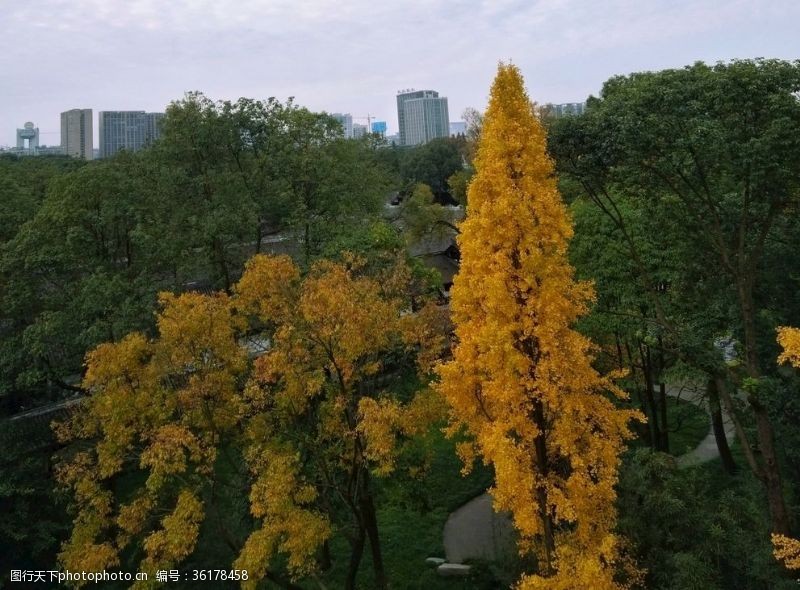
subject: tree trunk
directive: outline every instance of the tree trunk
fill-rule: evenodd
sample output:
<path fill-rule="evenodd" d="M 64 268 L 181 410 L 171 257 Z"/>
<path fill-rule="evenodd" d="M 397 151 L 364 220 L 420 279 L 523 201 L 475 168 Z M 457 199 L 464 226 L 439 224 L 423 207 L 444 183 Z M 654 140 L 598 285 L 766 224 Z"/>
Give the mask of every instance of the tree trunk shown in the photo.
<path fill-rule="evenodd" d="M 649 419 L 649 412 L 644 396 L 636 381 L 636 365 L 633 359 L 630 344 L 626 338 L 625 343 L 625 349 L 628 359 L 628 364 L 630 368 L 630 373 L 634 380 L 634 387 L 639 403 L 640 409 L 644 415 L 648 418 L 644 423 L 636 422 L 635 427 L 638 433 L 641 438 L 646 438 L 651 447 L 655 449 L 653 430 L 652 419 Z"/>
<path fill-rule="evenodd" d="M 754 411 L 759 449 L 762 458 L 763 482 L 766 488 L 768 502 L 772 525 L 772 533 L 789 534 L 789 517 L 783 493 L 780 469 L 774 442 L 774 431 L 766 408 L 757 397 L 759 392 L 749 394 L 748 401 Z M 756 380 L 761 377 L 758 354 L 753 287 L 751 279 L 744 277 L 737 282 L 745 340 L 744 345 L 745 361 L 748 377 Z"/>
<path fill-rule="evenodd" d="M 758 358 L 758 351 L 755 318 L 755 308 L 753 300 L 752 285 L 750 280 L 745 278 L 738 281 L 738 291 L 744 338 L 745 365 L 749 377 L 754 378 L 760 377 L 760 370 Z"/>
<path fill-rule="evenodd" d="M 663 381 L 659 385 L 659 401 L 661 418 L 660 435 L 661 450 L 666 453 L 669 453 L 669 427 L 668 422 L 666 385 Z"/>
<path fill-rule="evenodd" d="M 225 259 L 225 252 L 224 245 L 219 238 L 215 237 L 212 242 L 212 249 L 215 255 L 221 276 L 224 282 L 224 289 L 226 293 L 231 293 L 231 278 L 227 263 Z"/>
<path fill-rule="evenodd" d="M 344 590 L 355 590 L 356 586 L 356 579 L 363 553 L 366 535 L 363 525 L 357 522 L 357 529 L 355 537 L 351 542 L 351 553 L 344 585 Z"/>
<path fill-rule="evenodd" d="M 554 574 L 553 564 L 555 556 L 555 546 L 553 525 L 545 486 L 538 486 L 537 491 L 537 500 L 539 512 L 543 527 L 543 535 L 545 555 L 545 566 L 541 573 L 545 578 Z M 545 480 L 548 474 L 549 468 L 546 443 L 546 426 L 542 402 L 537 399 L 534 403 L 534 420 L 539 433 L 535 440 L 535 455 L 536 466 L 541 478 Z"/>
<path fill-rule="evenodd" d="M 618 368 L 621 369 L 625 368 L 624 365 L 624 361 L 620 339 L 619 335 L 616 331 L 614 334 L 618 361 Z"/>
<path fill-rule="evenodd" d="M 638 347 L 644 377 L 645 397 L 648 408 L 648 421 L 652 423 L 650 428 L 651 436 L 651 445 L 655 450 L 666 451 L 661 446 L 661 436 L 659 424 L 659 415 L 654 393 L 654 385 L 652 367 L 650 360 L 649 350 L 645 352 L 645 346 L 640 340 Z"/>
<path fill-rule="evenodd" d="M 331 569 L 332 565 L 332 559 L 329 540 L 324 541 L 320 550 L 319 560 L 320 568 L 321 572 L 326 572 Z"/>
<path fill-rule="evenodd" d="M 733 401 L 727 387 L 727 383 L 722 375 L 715 375 L 713 376 L 718 394 L 721 401 L 733 422 L 737 438 L 738 438 L 747 463 L 753 473 L 759 480 L 763 480 L 763 472 L 757 461 L 748 437 L 736 413 Z"/>
<path fill-rule="evenodd" d="M 381 550 L 379 532 L 376 512 L 370 487 L 368 470 L 364 468 L 364 472 L 361 497 L 359 501 L 360 505 L 361 514 L 366 532 L 369 540 L 375 578 L 375 588 L 378 590 L 386 590 L 388 584 Z"/>
<path fill-rule="evenodd" d="M 730 449 L 724 430 L 724 426 L 723 415 L 721 410 L 720 399 L 716 381 L 713 376 L 709 378 L 707 388 L 707 395 L 714 436 L 724 469 L 727 473 L 732 475 L 736 472 L 737 468 Z"/>
<path fill-rule="evenodd" d="M 763 475 L 762 480 L 766 489 L 773 533 L 789 534 L 789 518 L 783 493 L 780 469 L 774 442 L 774 431 L 766 408 L 758 398 L 758 391 L 749 394 L 748 401 L 754 411 L 759 449 L 762 459 L 761 466 Z M 744 337 L 745 365 L 748 377 L 757 381 L 761 377 L 758 353 L 758 345 L 752 277 L 746 273 L 737 279 L 737 287 Z"/>
<path fill-rule="evenodd" d="M 666 365 L 664 351 L 662 335 L 658 335 L 658 370 L 657 374 L 659 385 L 659 399 L 661 419 L 661 445 L 664 452 L 669 453 L 669 430 L 667 406 L 666 384 L 664 382 L 664 373 L 666 369 Z"/>
<path fill-rule="evenodd" d="M 772 525 L 772 532 L 780 534 L 789 535 L 789 517 L 783 493 L 782 484 L 777 455 L 774 444 L 774 435 L 767 411 L 759 402 L 754 403 L 750 400 L 756 417 L 756 425 L 760 450 L 763 461 L 764 484 L 766 488 L 768 502 Z"/>

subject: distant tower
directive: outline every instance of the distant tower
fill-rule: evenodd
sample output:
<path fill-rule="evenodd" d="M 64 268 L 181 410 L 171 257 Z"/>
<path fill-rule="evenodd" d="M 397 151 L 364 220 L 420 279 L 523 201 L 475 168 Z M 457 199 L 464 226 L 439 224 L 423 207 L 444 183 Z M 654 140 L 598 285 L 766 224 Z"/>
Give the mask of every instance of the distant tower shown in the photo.
<path fill-rule="evenodd" d="M 343 129 L 344 138 L 349 139 L 354 137 L 353 119 L 350 113 L 332 113 L 331 116 L 339 122 Z"/>
<path fill-rule="evenodd" d="M 39 146 L 39 129 L 35 127 L 32 122 L 26 122 L 22 129 L 17 129 L 16 133 L 17 143 L 17 148 L 33 152 L 37 150 Z"/>
<path fill-rule="evenodd" d="M 74 109 L 61 113 L 61 146 L 64 154 L 73 157 L 89 160 L 93 160 L 93 118 L 91 109 Z"/>
<path fill-rule="evenodd" d="M 418 91 L 410 90 L 399 92 L 397 98 L 398 120 L 401 145 L 417 145 L 425 143 L 435 138 L 449 136 L 449 121 L 448 102 L 446 97 L 440 97 L 438 92 L 431 90 Z"/>

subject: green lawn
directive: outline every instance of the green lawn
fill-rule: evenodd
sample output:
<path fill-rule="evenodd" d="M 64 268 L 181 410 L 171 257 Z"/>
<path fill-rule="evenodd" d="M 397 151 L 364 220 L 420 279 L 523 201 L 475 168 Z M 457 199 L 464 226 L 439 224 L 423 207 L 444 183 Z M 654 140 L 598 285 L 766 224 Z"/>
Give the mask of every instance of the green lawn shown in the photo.
<path fill-rule="evenodd" d="M 488 571 L 478 571 L 478 575 L 469 579 L 441 578 L 434 569 L 425 564 L 426 557 L 444 557 L 442 534 L 445 522 L 451 511 L 486 490 L 492 479 L 491 471 L 480 464 L 467 476 L 461 476 L 461 463 L 455 453 L 454 442 L 446 439 L 437 428 L 428 436 L 427 449 L 430 453 L 430 465 L 424 477 L 409 485 L 408 480 L 396 484 L 388 480 L 375 480 L 378 488 L 381 543 L 388 576 L 393 590 L 480 590 L 492 588 Z M 339 588 L 345 572 L 349 547 L 340 537 L 331 545 L 334 555 L 334 568 L 323 577 L 329 588 Z M 372 569 L 368 551 L 366 551 L 359 575 L 359 587 L 366 590 L 372 588 Z"/>

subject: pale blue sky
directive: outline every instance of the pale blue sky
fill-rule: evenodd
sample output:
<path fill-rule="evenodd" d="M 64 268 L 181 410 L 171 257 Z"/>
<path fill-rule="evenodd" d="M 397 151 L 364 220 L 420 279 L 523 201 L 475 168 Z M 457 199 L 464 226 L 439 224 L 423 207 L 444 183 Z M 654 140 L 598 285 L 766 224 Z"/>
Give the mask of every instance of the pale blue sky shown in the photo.
<path fill-rule="evenodd" d="M 449 98 L 450 120 L 458 120 L 465 106 L 483 108 L 498 60 L 512 60 L 522 68 L 531 97 L 538 102 L 574 102 L 597 93 L 603 81 L 612 75 L 686 65 L 697 60 L 711 61 L 755 56 L 800 59 L 800 0 L 498 0 L 482 1 L 446 0 L 77 0 L 0 0 L 0 145 L 14 143 L 15 129 L 30 119 L 42 130 L 41 143 L 59 143 L 59 112 L 72 108 L 91 108 L 97 110 L 160 110 L 188 90 L 201 90 L 213 99 L 258 98 L 295 96 L 298 103 L 316 110 L 351 112 L 356 117 L 371 114 L 396 130 L 395 94 L 400 88 L 435 89 Z"/>

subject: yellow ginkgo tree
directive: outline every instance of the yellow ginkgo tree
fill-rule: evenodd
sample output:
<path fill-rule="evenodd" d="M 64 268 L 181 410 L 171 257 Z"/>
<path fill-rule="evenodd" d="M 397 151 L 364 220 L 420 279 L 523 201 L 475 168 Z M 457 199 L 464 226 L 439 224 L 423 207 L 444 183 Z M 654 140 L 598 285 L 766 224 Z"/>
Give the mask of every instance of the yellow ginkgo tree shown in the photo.
<path fill-rule="evenodd" d="M 785 535 L 772 533 L 772 540 L 775 558 L 784 564 L 787 569 L 794 570 L 800 570 L 800 541 Z M 778 359 L 779 363 L 789 362 L 794 368 L 800 368 L 800 328 L 783 327 L 778 329 L 778 342 L 783 349 Z"/>
<path fill-rule="evenodd" d="M 326 542 L 334 529 L 347 538 L 351 549 L 343 588 L 353 589 L 365 546 L 369 544 L 376 589 L 388 587 L 379 534 L 372 474 L 385 475 L 393 470 L 398 440 L 427 430 L 442 414 L 437 398 L 428 390 L 402 401 L 378 388 L 375 380 L 388 369 L 387 362 L 401 354 L 415 360 L 422 374 L 428 372 L 445 343 L 441 311 L 431 304 L 412 313 L 406 287 L 412 276 L 402 262 L 373 277 L 364 272 L 363 262 L 350 256 L 343 262 L 318 261 L 304 277 L 288 257 L 257 256 L 250 261 L 235 293 L 238 311 L 263 327 L 270 340 L 269 350 L 257 360 L 244 394 L 248 418 L 246 457 L 255 480 L 250 496 L 253 515 L 261 521 L 256 531 L 249 537 L 236 565 L 253 573 L 250 584 L 254 586 L 273 556 L 281 552 L 289 555 L 288 567 L 295 576 L 312 573 L 316 566 L 313 554 L 327 552 Z"/>
<path fill-rule="evenodd" d="M 132 333 L 119 342 L 101 345 L 88 355 L 83 387 L 91 394 L 71 420 L 56 427 L 60 440 L 71 443 L 72 454 L 59 465 L 59 480 L 72 490 L 76 511 L 72 533 L 62 549 L 60 560 L 64 568 L 75 571 L 99 571 L 120 565 L 121 555 L 136 548 L 142 559 L 137 567 L 154 577 L 157 569 L 172 569 L 193 552 L 205 514 L 203 495 L 213 474 L 221 442 L 230 437 L 238 424 L 241 409 L 237 383 L 246 370 L 247 356 L 236 340 L 238 320 L 232 316 L 227 296 L 190 293 L 178 296 L 163 293 L 160 298 L 161 310 L 157 318 L 158 337 L 150 340 L 140 333 Z M 120 480 L 127 476 L 126 493 L 120 493 Z"/>
<path fill-rule="evenodd" d="M 352 542 L 344 588 L 353 588 L 366 545 L 370 547 L 377 588 L 386 588 L 371 476 L 391 474 L 403 442 L 425 431 L 443 416 L 440 398 L 427 389 L 401 399 L 377 384 L 393 362 L 428 375 L 446 344 L 446 312 L 426 300 L 402 257 L 368 272 L 361 261 L 347 255 L 346 262 L 317 262 L 304 277 L 289 257 L 255 256 L 233 294 L 161 294 L 156 337 L 134 332 L 118 342 L 101 345 L 88 355 L 83 386 L 89 395 L 70 420 L 58 426 L 59 439 L 69 444 L 59 468 L 59 479 L 72 493 L 75 516 L 72 534 L 62 547 L 60 562 L 68 570 L 98 571 L 133 563 L 153 579 L 157 570 L 175 569 L 196 551 L 202 525 L 213 530 L 234 556 L 228 566 L 247 571 L 243 587 L 260 587 L 265 579 L 283 588 L 299 588 L 293 580 L 318 574 L 324 565 L 328 539 L 337 534 Z M 221 515 L 222 496 L 235 502 L 247 495 L 254 528 L 243 532 L 232 514 Z M 253 358 L 241 338 L 257 329 L 263 354 Z"/>
<path fill-rule="evenodd" d="M 440 367 L 439 390 L 449 403 L 452 433 L 463 431 L 470 441 L 459 448 L 466 459 L 477 455 L 494 468 L 495 482 L 491 491 L 496 509 L 510 512 L 520 539 L 520 551 L 537 556 L 538 570 L 522 577 L 520 589 L 609 589 L 623 587 L 615 578 L 621 541 L 615 534 L 615 487 L 624 440 L 630 437 L 628 421 L 641 418 L 638 413 L 618 408 L 612 398 L 625 399 L 624 393 L 592 367 L 594 346 L 571 326 L 586 312 L 594 294 L 590 284 L 576 281 L 566 255 L 573 227 L 558 191 L 552 163 L 546 152 L 546 137 L 515 65 L 501 65 L 493 85 L 475 162 L 476 173 L 468 189 L 468 215 L 460 228 L 461 267 L 453 285 L 451 308 L 457 339 L 452 360 Z"/>

